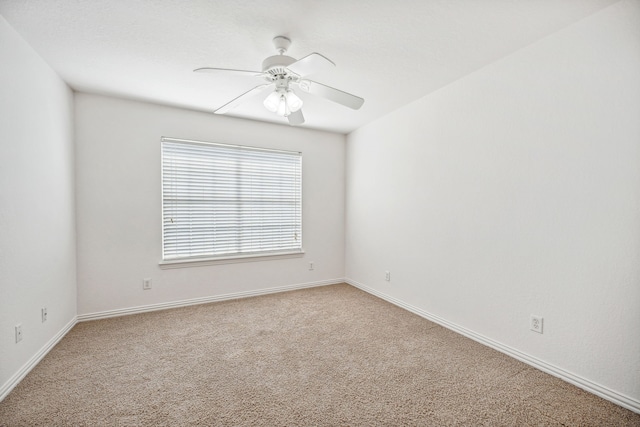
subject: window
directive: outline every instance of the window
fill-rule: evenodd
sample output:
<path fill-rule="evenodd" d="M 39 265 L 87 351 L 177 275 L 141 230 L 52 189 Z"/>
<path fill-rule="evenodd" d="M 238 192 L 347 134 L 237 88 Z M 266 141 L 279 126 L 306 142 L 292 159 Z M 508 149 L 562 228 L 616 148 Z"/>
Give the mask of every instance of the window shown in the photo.
<path fill-rule="evenodd" d="M 302 153 L 168 138 L 162 138 L 162 202 L 163 224 L 163 262 L 232 258 L 297 253 L 302 253 L 301 195 L 302 163 Z"/>

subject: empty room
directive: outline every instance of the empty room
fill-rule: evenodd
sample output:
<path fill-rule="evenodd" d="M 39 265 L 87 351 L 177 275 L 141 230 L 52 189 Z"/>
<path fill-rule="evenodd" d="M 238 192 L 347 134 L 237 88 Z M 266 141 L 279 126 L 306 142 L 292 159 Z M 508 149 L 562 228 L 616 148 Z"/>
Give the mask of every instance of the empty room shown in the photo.
<path fill-rule="evenodd" d="M 451 0 L 348 1 L 0 0 L 0 426 L 154 426 L 159 425 L 286 426 L 640 426 L 640 0 Z"/>

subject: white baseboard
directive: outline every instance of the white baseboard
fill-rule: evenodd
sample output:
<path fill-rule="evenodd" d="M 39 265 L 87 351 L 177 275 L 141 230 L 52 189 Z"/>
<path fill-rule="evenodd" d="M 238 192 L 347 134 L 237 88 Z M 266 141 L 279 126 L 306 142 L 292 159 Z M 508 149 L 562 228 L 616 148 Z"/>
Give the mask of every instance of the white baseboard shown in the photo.
<path fill-rule="evenodd" d="M 53 337 L 32 357 L 4 384 L 0 388 L 0 403 L 13 389 L 43 358 L 77 323 L 77 317 L 74 316 L 69 323 L 68 323 Z"/>
<path fill-rule="evenodd" d="M 263 295 L 294 290 L 335 284 L 344 283 L 343 278 L 311 282 L 256 290 L 233 293 L 168 302 L 111 310 L 78 315 L 76 319 L 80 322 L 108 318 L 141 313 L 208 303 Z"/>
<path fill-rule="evenodd" d="M 580 376 L 574 374 L 465 328 L 457 325 L 437 316 L 348 278 L 320 281 L 249 291 L 163 303 L 86 314 L 76 316 L 53 337 L 17 372 L 0 388 L 0 402 L 4 399 L 11 391 L 72 328 L 78 322 L 180 307 L 268 294 L 306 288 L 336 284 L 344 282 L 380 298 L 460 334 L 497 350 L 514 358 L 612 402 L 640 414 L 640 401 L 624 395 Z"/>
<path fill-rule="evenodd" d="M 640 401 L 617 392 L 578 375 L 572 373 L 508 346 L 493 340 L 475 332 L 455 324 L 435 315 L 397 299 L 349 278 L 345 278 L 344 282 L 391 303 L 433 322 L 512 357 L 538 369 L 559 378 L 584 390 L 599 396 L 616 404 L 640 414 Z"/>

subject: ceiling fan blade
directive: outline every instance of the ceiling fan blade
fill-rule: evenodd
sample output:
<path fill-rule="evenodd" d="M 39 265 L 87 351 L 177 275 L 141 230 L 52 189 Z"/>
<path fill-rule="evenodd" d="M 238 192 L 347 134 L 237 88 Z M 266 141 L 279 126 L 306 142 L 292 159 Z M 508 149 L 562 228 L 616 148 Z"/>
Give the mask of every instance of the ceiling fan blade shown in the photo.
<path fill-rule="evenodd" d="M 300 76 L 304 76 L 326 70 L 335 67 L 335 63 L 322 55 L 317 53 L 312 53 L 286 67 L 288 70 Z"/>
<path fill-rule="evenodd" d="M 246 100 L 251 97 L 262 91 L 267 87 L 273 84 L 261 84 L 235 98 L 214 111 L 215 114 L 224 114 Z"/>
<path fill-rule="evenodd" d="M 262 72 L 256 71 L 243 70 L 229 69 L 219 68 L 204 67 L 193 70 L 195 72 L 206 73 L 229 72 L 246 75 L 259 76 L 263 74 Z"/>
<path fill-rule="evenodd" d="M 303 110 L 299 110 L 293 113 L 292 113 L 287 117 L 290 124 L 291 125 L 295 126 L 303 124 L 305 121 L 302 111 Z"/>
<path fill-rule="evenodd" d="M 364 99 L 348 93 L 322 84 L 311 80 L 300 80 L 299 85 L 300 89 L 308 93 L 322 97 L 355 110 L 359 109 L 364 104 Z"/>

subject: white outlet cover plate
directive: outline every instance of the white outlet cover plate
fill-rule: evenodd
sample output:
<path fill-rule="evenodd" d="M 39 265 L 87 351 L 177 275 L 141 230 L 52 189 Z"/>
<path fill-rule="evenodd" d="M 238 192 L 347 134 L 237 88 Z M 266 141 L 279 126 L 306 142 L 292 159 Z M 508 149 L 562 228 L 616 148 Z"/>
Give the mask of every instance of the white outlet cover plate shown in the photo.
<path fill-rule="evenodd" d="M 543 317 L 534 315 L 531 315 L 530 322 L 530 329 L 535 332 L 537 332 L 541 334 L 543 333 Z"/>

